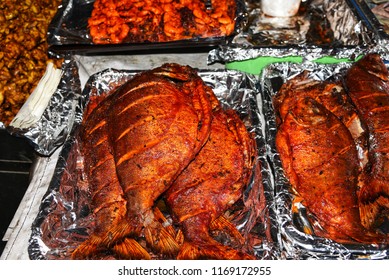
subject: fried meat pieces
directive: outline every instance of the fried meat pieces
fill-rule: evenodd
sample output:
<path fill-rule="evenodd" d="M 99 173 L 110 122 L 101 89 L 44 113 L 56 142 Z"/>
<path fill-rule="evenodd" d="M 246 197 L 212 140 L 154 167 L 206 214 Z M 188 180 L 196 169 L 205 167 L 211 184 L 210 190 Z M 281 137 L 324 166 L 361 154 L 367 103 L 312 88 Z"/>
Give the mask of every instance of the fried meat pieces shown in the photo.
<path fill-rule="evenodd" d="M 176 1 L 170 0 L 157 0 L 151 1 L 127 0 L 123 1 L 109 0 L 97 0 L 94 4 L 92 14 L 88 21 L 90 32 L 94 44 L 140 43 L 145 42 L 164 42 L 188 39 L 227 36 L 233 33 L 235 27 L 236 5 L 235 0 L 229 0 L 225 1 L 217 0 L 212 0 L 212 9 L 207 9 L 204 2 L 200 0 L 193 0 L 189 1 L 185 0 Z"/>

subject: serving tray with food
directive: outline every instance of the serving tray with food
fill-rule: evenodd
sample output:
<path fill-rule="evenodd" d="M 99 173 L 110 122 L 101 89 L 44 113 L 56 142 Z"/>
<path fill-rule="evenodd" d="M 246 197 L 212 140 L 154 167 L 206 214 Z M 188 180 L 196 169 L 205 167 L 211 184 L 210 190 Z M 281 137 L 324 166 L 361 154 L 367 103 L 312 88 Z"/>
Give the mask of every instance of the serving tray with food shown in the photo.
<path fill-rule="evenodd" d="M 348 0 L 331 1 L 327 0 L 306 0 L 301 1 L 297 14 L 290 16 L 270 16 L 263 12 L 260 1 L 246 0 L 246 7 L 248 14 L 248 19 L 244 29 L 230 40 L 226 45 L 221 45 L 209 52 L 209 62 L 233 62 L 244 61 L 261 57 L 283 58 L 288 57 L 299 57 L 313 61 L 328 56 L 342 59 L 346 59 L 363 54 L 368 49 L 375 46 L 379 38 L 372 25 L 367 21 L 368 15 L 362 12 L 356 4 Z"/>
<path fill-rule="evenodd" d="M 368 24 L 370 25 L 372 30 L 374 30 L 381 39 L 388 40 L 389 38 L 389 1 L 385 0 L 372 0 L 360 1 L 350 0 L 356 8 L 356 12 L 360 14 L 362 19 Z"/>
<path fill-rule="evenodd" d="M 387 156 L 388 136 L 387 120 L 389 99 L 388 88 L 388 70 L 378 54 L 370 53 L 354 63 L 331 65 L 312 65 L 300 68 L 296 65 L 285 64 L 273 65 L 265 71 L 262 84 L 267 113 L 268 125 L 267 133 L 272 152 L 275 173 L 276 189 L 275 200 L 280 214 L 278 222 L 281 234 L 285 236 L 282 247 L 290 258 L 317 258 L 321 259 L 342 258 L 348 259 L 365 258 L 378 259 L 387 258 L 388 240 L 388 207 L 387 192 L 388 160 Z"/>
<path fill-rule="evenodd" d="M 81 53 L 124 51 L 149 51 L 201 47 L 213 47 L 224 42 L 226 38 L 235 34 L 239 31 L 245 17 L 244 4 L 241 0 L 234 0 L 222 1 L 218 0 L 206 1 L 199 0 L 191 1 L 173 1 L 169 0 L 147 1 L 128 0 L 124 1 L 100 0 L 95 1 L 83 0 L 64 0 L 49 28 L 48 41 L 52 49 L 59 52 L 68 51 L 75 51 Z"/>
<path fill-rule="evenodd" d="M 81 106 L 78 111 L 84 119 L 79 118 L 60 155 L 56 170 L 33 226 L 29 249 L 30 258 L 35 259 L 261 259 L 276 257 L 274 226 L 273 222 L 271 173 L 266 157 L 261 114 L 257 108 L 255 79 L 238 72 L 195 70 L 191 67 L 171 63 L 146 71 L 123 71 L 108 69 L 92 76 L 84 89 L 87 103 Z"/>
<path fill-rule="evenodd" d="M 6 126 L 10 123 L 24 103 L 36 87 L 47 69 L 52 67 L 47 65 L 52 65 L 57 69 L 61 69 L 61 60 L 50 57 L 46 38 L 48 27 L 57 10 L 60 0 L 52 1 L 40 0 L 38 1 L 25 1 L 21 2 L 13 1 L 2 1 L 0 4 L 1 15 L 0 13 L 0 74 L 0 123 Z"/>

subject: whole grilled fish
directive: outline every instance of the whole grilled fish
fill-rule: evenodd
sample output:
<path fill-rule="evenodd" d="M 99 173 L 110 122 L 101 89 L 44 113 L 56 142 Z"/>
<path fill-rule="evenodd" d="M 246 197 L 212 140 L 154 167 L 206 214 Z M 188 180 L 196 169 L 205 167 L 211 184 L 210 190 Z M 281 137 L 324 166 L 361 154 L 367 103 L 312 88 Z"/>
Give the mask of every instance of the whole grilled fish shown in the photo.
<path fill-rule="evenodd" d="M 315 235 L 332 239 L 339 242 L 373 242 L 377 240 L 362 226 L 359 214 L 357 191 L 358 187 L 359 161 L 355 142 L 346 126 L 332 113 L 315 100 L 309 97 L 305 97 L 296 100 L 294 104 L 290 106 L 278 128 L 276 139 L 276 146 L 281 159 L 283 168 L 295 193 L 301 198 L 308 211 L 314 215 L 321 227 L 315 229 Z"/>
<path fill-rule="evenodd" d="M 277 117 L 279 123 L 282 120 L 288 112 L 291 106 L 295 103 L 297 99 L 309 97 L 315 100 L 336 116 L 349 130 L 356 144 L 361 168 L 365 166 L 367 162 L 367 155 L 368 151 L 367 144 L 367 129 L 365 125 L 361 120 L 355 107 L 340 81 L 322 81 L 311 78 L 308 71 L 304 71 L 300 74 L 284 83 L 278 93 L 274 96 L 273 103 Z"/>
<path fill-rule="evenodd" d="M 363 225 L 368 228 L 374 228 L 388 220 L 389 214 L 389 107 L 389 75 L 388 70 L 378 54 L 369 54 L 364 57 L 352 65 L 346 74 L 345 80 L 348 93 L 356 107 L 361 118 L 367 125 L 369 137 L 368 138 L 368 164 L 364 170 L 361 182 L 361 189 L 359 193 L 360 209 Z"/>
<path fill-rule="evenodd" d="M 248 184 L 254 165 L 257 152 L 255 142 L 238 116 L 233 110 L 223 110 L 219 105 L 214 111 L 210 135 L 207 142 L 195 158 L 182 173 L 168 190 L 166 194 L 167 201 L 174 217 L 182 227 L 184 236 L 184 243 L 178 255 L 178 259 L 254 259 L 254 257 L 244 252 L 219 243 L 210 234 L 211 224 L 217 219 L 242 196 L 243 188 Z M 233 227 L 232 223 L 226 227 Z M 237 231 L 232 228 L 230 232 Z"/>
<path fill-rule="evenodd" d="M 212 90 L 207 87 L 194 69 L 176 64 L 167 64 L 137 75 L 104 99 L 90 110 L 87 110 L 80 131 L 81 152 L 84 158 L 85 173 L 90 184 L 91 202 L 94 214 L 95 232 L 73 252 L 73 258 L 91 258 L 99 252 L 110 251 L 119 258 L 151 258 L 145 249 L 134 240 L 144 235 L 147 241 L 155 242 L 148 245 L 153 249 L 170 253 L 178 248 L 173 238 L 166 234 L 159 234 L 164 230 L 154 209 L 154 204 L 160 195 L 165 192 L 180 173 L 193 159 L 208 138 L 212 116 L 210 98 Z M 157 234 L 166 239 L 157 241 L 152 237 Z"/>

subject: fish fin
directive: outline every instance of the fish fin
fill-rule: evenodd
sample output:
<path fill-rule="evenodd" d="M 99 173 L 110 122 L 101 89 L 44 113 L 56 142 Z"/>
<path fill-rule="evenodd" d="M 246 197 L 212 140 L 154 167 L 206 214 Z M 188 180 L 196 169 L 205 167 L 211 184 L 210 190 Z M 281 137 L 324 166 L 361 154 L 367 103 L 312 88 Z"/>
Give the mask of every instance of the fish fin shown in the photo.
<path fill-rule="evenodd" d="M 202 244 L 190 242 L 184 242 L 184 243 L 177 257 L 178 260 L 214 259 L 215 260 L 255 260 L 254 256 L 239 251 L 227 246 L 220 244 L 214 244 L 217 242 L 210 244 Z"/>
<path fill-rule="evenodd" d="M 124 238 L 122 242 L 115 244 L 112 248 L 113 251 L 122 259 L 130 259 L 139 260 L 143 259 L 150 260 L 151 258 L 150 254 L 134 239 L 130 238 Z"/>
<path fill-rule="evenodd" d="M 363 226 L 368 229 L 378 228 L 385 219 L 388 219 L 389 213 L 389 186 L 387 183 L 380 180 L 374 180 L 374 179 L 366 182 L 359 192 L 358 196 L 361 221 Z"/>
<path fill-rule="evenodd" d="M 389 199 L 385 197 L 381 196 L 372 202 L 366 203 L 360 203 L 359 207 L 361 220 L 363 226 L 368 229 L 372 228 L 376 228 L 380 226 L 380 224 L 385 221 L 384 220 L 388 218 L 389 203 Z"/>
<path fill-rule="evenodd" d="M 82 243 L 73 251 L 71 255 L 71 259 L 77 260 L 88 259 L 92 257 L 94 255 L 100 250 L 101 238 L 96 236 L 92 236 L 86 240 Z"/>
<path fill-rule="evenodd" d="M 241 233 L 239 231 L 234 224 L 227 219 L 224 215 L 222 215 L 217 218 L 211 222 L 210 226 L 210 230 L 219 230 L 223 231 L 225 230 L 234 238 L 241 244 L 243 244 L 245 240 Z"/>
<path fill-rule="evenodd" d="M 154 220 L 146 227 L 144 232 L 147 244 L 155 251 L 169 256 L 173 256 L 177 254 L 180 248 L 180 246 L 176 239 L 176 232 L 174 228 L 168 221 L 161 211 L 156 207 L 153 211 L 153 215 Z"/>
<path fill-rule="evenodd" d="M 170 224 L 164 215 L 160 210 L 158 207 L 155 207 L 153 211 L 154 215 L 154 217 L 166 230 L 171 236 L 175 236 L 176 234 L 174 227 Z"/>
<path fill-rule="evenodd" d="M 175 235 L 175 239 L 180 246 L 181 247 L 184 242 L 184 235 L 181 229 L 180 228 L 177 232 L 176 237 Z"/>
<path fill-rule="evenodd" d="M 139 231 L 138 231 L 131 226 L 130 222 L 124 222 L 124 221 L 114 226 L 101 238 L 101 242 L 104 246 L 109 247 L 110 247 L 114 244 L 115 244 L 120 240 L 126 238 L 124 237 L 139 236 Z"/>
<path fill-rule="evenodd" d="M 120 240 L 130 235 L 134 235 L 134 228 L 130 224 L 126 222 L 122 222 L 114 226 L 102 236 L 92 235 L 75 249 L 72 254 L 71 259 L 87 259 L 92 256 L 96 255 L 99 251 L 103 250 L 107 250 L 111 248 L 113 244 L 115 244 Z"/>
<path fill-rule="evenodd" d="M 175 256 L 178 252 L 180 248 L 180 246 L 176 240 L 175 237 L 170 234 L 165 228 L 161 226 L 161 227 L 157 228 L 151 227 L 145 227 L 145 236 L 147 244 L 155 251 L 169 256 Z"/>

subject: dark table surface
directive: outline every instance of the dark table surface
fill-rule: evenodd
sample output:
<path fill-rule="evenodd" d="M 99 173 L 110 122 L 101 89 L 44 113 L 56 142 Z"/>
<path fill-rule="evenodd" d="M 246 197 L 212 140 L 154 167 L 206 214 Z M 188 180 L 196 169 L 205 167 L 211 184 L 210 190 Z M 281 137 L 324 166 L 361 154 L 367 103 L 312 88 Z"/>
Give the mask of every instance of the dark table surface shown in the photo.
<path fill-rule="evenodd" d="M 13 217 L 26 191 L 30 181 L 32 165 L 36 156 L 32 146 L 28 143 L 26 139 L 16 137 L 11 135 L 4 129 L 0 129 L 0 241 L 0 255 L 3 251 L 7 242 L 2 240 Z"/>

